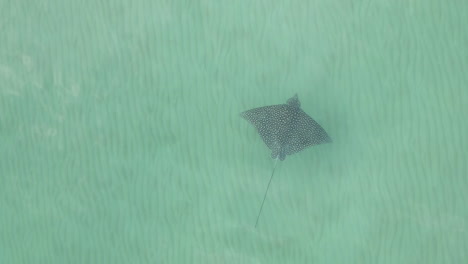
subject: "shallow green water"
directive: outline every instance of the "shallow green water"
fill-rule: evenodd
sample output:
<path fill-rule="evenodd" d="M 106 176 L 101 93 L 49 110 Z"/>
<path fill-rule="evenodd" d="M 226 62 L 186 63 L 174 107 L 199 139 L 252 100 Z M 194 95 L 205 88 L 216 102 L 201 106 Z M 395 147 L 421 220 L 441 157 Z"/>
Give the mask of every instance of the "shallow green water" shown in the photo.
<path fill-rule="evenodd" d="M 225 1 L 16 1 L 0 0 L 0 263 L 468 263 L 468 136 L 468 33 L 466 29 L 468 10 L 466 1 L 404 0 L 388 1 Z M 297 92 L 305 110 L 328 131 L 334 142 L 292 155 L 278 165 L 257 230 L 254 226 L 259 206 L 273 166 L 270 153 L 253 128 L 238 116 L 240 112 L 258 106 L 282 103 Z"/>

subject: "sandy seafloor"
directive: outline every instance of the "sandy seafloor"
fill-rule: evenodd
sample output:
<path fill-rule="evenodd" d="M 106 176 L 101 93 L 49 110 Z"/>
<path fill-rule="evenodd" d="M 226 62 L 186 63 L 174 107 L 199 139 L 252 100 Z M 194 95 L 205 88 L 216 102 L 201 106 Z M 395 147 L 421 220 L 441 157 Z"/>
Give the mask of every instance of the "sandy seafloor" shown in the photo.
<path fill-rule="evenodd" d="M 114 1 L 0 0 L 0 263 L 328 263 L 468 263 L 468 1 L 416 0 L 357 0 L 269 1 L 233 0 Z M 253 107 L 283 103 L 297 92 L 304 111 L 320 123 L 332 137 L 333 143 L 310 148 L 279 162 L 258 227 L 253 226 L 274 163 L 268 150 L 252 126 L 240 118 L 239 113 Z"/>

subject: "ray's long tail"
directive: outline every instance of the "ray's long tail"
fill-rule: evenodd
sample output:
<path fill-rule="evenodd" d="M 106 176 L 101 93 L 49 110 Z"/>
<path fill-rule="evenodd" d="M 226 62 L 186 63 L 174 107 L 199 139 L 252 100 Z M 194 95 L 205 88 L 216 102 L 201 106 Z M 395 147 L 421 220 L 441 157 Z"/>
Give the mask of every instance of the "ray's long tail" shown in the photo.
<path fill-rule="evenodd" d="M 272 181 L 273 177 L 279 157 L 277 157 L 275 162 L 274 166 L 269 182 L 266 190 L 264 196 L 259 212 L 256 220 L 255 227 L 256 228 L 262 211 L 264 203 L 266 199 L 269 188 Z"/>

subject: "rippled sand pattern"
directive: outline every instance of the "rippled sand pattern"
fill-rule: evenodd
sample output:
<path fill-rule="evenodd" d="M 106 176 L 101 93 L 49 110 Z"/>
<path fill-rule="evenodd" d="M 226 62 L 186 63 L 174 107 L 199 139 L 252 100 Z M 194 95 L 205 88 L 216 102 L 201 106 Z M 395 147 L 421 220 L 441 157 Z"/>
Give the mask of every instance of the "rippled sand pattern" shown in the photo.
<path fill-rule="evenodd" d="M 19 1 L 0 1 L 0 263 L 287 263 L 468 263 L 468 55 L 468 2 L 427 0 L 363 1 L 210 0 L 100 1 Z M 269 150 L 239 113 L 252 107 L 281 102 L 298 92 L 304 110 L 326 129 L 334 143 L 315 146 L 278 164 L 258 228 L 254 228 L 259 205 L 273 166 Z"/>

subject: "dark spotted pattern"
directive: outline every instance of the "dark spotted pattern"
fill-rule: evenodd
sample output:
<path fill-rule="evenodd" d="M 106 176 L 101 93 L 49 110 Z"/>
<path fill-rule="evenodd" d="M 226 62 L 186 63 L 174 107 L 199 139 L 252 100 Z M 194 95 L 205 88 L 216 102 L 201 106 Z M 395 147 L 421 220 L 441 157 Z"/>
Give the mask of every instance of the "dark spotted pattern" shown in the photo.
<path fill-rule="evenodd" d="M 265 143 L 272 152 L 271 157 L 275 159 L 285 160 L 286 155 L 293 154 L 311 146 L 331 142 L 331 139 L 323 128 L 300 108 L 300 103 L 297 94 L 287 101 L 287 104 L 274 105 L 256 108 L 241 113 L 241 116 L 254 125 Z"/>

